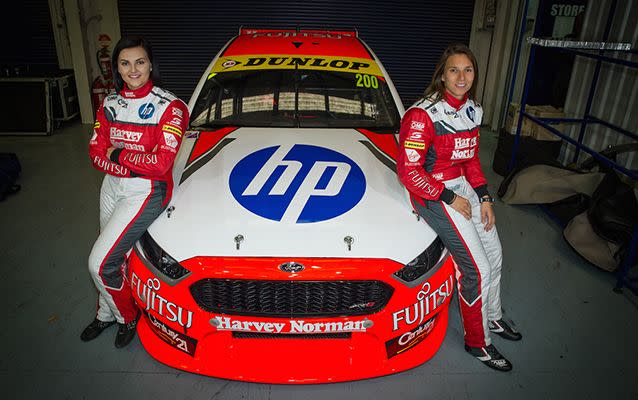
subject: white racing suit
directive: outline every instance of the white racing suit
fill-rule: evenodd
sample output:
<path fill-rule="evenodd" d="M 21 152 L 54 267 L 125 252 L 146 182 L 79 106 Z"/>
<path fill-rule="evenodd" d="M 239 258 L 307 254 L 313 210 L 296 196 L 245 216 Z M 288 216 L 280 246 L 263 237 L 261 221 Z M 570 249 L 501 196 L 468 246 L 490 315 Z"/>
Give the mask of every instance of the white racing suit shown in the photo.
<path fill-rule="evenodd" d="M 455 263 L 459 300 L 464 327 L 466 345 L 473 347 L 484 347 L 490 344 L 488 321 L 501 319 L 500 285 L 502 250 L 495 226 L 487 233 L 481 220 L 479 196 L 488 195 L 486 182 L 478 158 L 478 139 L 482 113 L 481 107 L 471 100 L 459 100 L 448 95 L 435 103 L 425 100 L 420 101 L 407 111 L 402 120 L 399 143 L 400 147 L 397 159 L 397 171 L 400 179 L 410 193 L 414 208 L 437 233 L 452 255 Z M 472 217 L 469 221 L 449 205 L 455 194 L 465 198 L 471 203 Z"/>
<path fill-rule="evenodd" d="M 155 86 L 150 82 L 135 90 L 124 89 L 120 93 L 106 97 L 98 112 L 93 135 L 89 145 L 89 153 L 94 166 L 107 173 L 102 184 L 100 198 L 100 233 L 89 256 L 89 270 L 99 293 L 97 319 L 104 322 L 116 320 L 120 323 L 126 323 L 135 319 L 137 311 L 125 273 L 127 255 L 135 243 L 164 209 L 170 199 L 172 188 L 171 169 L 183 135 L 188 123 L 188 111 L 186 105 L 169 92 Z M 109 157 L 105 156 L 109 147 L 116 147 Z"/>

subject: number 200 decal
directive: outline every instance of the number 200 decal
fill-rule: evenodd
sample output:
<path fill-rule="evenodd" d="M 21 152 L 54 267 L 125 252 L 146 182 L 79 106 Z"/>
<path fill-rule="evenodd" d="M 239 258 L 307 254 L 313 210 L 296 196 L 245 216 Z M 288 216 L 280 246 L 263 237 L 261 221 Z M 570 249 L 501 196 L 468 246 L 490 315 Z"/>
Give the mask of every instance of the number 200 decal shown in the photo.
<path fill-rule="evenodd" d="M 359 87 L 372 88 L 377 89 L 378 87 L 378 79 L 376 76 L 372 75 L 366 75 L 357 73 L 355 76 L 356 82 L 356 86 Z"/>

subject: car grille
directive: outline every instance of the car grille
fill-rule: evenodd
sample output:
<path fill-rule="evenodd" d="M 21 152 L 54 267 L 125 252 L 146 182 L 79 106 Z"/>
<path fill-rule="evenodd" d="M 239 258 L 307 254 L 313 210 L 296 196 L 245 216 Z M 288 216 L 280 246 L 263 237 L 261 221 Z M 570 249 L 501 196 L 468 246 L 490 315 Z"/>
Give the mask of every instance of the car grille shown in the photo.
<path fill-rule="evenodd" d="M 359 281 L 291 281 L 218 279 L 208 278 L 197 281 L 189 287 L 194 299 L 201 308 L 209 312 L 226 314 L 292 318 L 365 315 L 379 311 L 386 305 L 392 294 L 393 288 L 384 282 L 371 280 Z"/>

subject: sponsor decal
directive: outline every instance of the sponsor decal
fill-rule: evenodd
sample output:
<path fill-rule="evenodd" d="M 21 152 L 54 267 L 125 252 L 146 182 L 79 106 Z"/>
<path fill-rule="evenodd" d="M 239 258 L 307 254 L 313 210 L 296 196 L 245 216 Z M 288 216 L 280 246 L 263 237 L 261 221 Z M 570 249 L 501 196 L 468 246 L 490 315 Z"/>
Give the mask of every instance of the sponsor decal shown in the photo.
<path fill-rule="evenodd" d="M 443 179 L 443 173 L 437 173 L 432 175 L 433 178 L 439 181 Z"/>
<path fill-rule="evenodd" d="M 150 154 L 127 154 L 125 159 L 133 164 L 137 165 L 144 164 L 149 164 L 156 165 L 158 162 L 157 155 L 154 153 Z"/>
<path fill-rule="evenodd" d="M 393 322 L 393 332 L 403 327 L 408 327 L 415 324 L 421 324 L 432 313 L 440 306 L 444 303 L 445 299 L 451 296 L 453 291 L 453 276 L 450 274 L 448 278 L 440 287 L 432 291 L 429 282 L 424 282 L 416 297 L 417 302 L 392 314 Z"/>
<path fill-rule="evenodd" d="M 139 141 L 143 134 L 142 132 L 129 131 L 114 127 L 110 127 L 110 135 L 111 139 L 128 141 L 137 142 Z"/>
<path fill-rule="evenodd" d="M 435 197 L 439 194 L 439 189 L 429 183 L 426 178 L 422 177 L 417 171 L 413 170 L 407 173 L 413 183 L 415 187 L 422 189 L 424 192 L 430 196 Z"/>
<path fill-rule="evenodd" d="M 175 331 L 147 312 L 144 312 L 149 321 L 149 327 L 158 337 L 173 347 L 194 357 L 197 345 L 197 340 L 190 337 L 182 333 Z"/>
<path fill-rule="evenodd" d="M 163 132 L 164 137 L 166 144 L 172 148 L 176 148 L 178 146 L 178 142 L 173 135 L 173 134 L 165 132 Z"/>
<path fill-rule="evenodd" d="M 128 168 L 101 158 L 99 156 L 95 156 L 93 161 L 96 166 L 106 172 L 109 172 L 118 175 L 128 175 Z"/>
<path fill-rule="evenodd" d="M 307 322 L 304 320 L 290 320 L 279 322 L 264 322 L 236 320 L 229 317 L 215 316 L 217 330 L 228 331 L 267 333 L 300 334 L 338 333 L 351 332 L 366 332 L 366 320 L 338 322 Z"/>
<path fill-rule="evenodd" d="M 474 121 L 475 115 L 475 109 L 471 106 L 470 106 L 466 109 L 466 113 L 469 119 L 473 122 L 476 122 Z"/>
<path fill-rule="evenodd" d="M 160 282 L 158 278 L 150 278 L 144 284 L 139 277 L 133 272 L 131 279 L 131 286 L 132 290 L 145 305 L 145 311 L 152 310 L 170 322 L 176 322 L 183 327 L 187 329 L 192 326 L 193 312 L 186 309 L 162 297 L 158 292 L 161 286 Z"/>
<path fill-rule="evenodd" d="M 120 98 L 117 101 L 118 105 L 122 107 L 123 108 L 127 108 L 129 103 L 124 100 Z"/>
<path fill-rule="evenodd" d="M 225 68 L 230 68 L 235 66 L 236 65 L 240 64 L 241 63 L 234 60 L 230 59 L 229 59 L 222 63 L 222 67 Z"/>
<path fill-rule="evenodd" d="M 476 147 L 477 143 L 477 137 L 459 138 L 454 138 L 455 147 L 452 153 L 451 158 L 452 160 L 461 159 L 467 159 L 472 158 L 475 154 Z"/>
<path fill-rule="evenodd" d="M 247 29 L 246 34 L 250 35 L 254 38 L 261 37 L 281 37 L 285 38 L 292 37 L 300 37 L 321 38 L 325 38 L 340 39 L 343 37 L 353 37 L 353 34 L 346 32 L 285 32 L 281 31 L 269 32 L 254 32 Z"/>
<path fill-rule="evenodd" d="M 404 147 L 407 148 L 420 149 L 424 149 L 426 144 L 417 142 L 406 140 L 404 143 Z"/>
<path fill-rule="evenodd" d="M 411 121 L 411 129 L 413 129 L 423 131 L 425 128 L 425 123 L 423 122 L 415 121 Z"/>
<path fill-rule="evenodd" d="M 423 139 L 423 132 L 421 131 L 411 131 L 407 139 L 409 140 L 413 140 L 422 141 Z"/>
<path fill-rule="evenodd" d="M 130 150 L 141 151 L 145 151 L 145 147 L 143 145 L 130 143 L 123 143 L 121 142 L 119 143 L 123 145 L 123 148 Z"/>
<path fill-rule="evenodd" d="M 364 58 L 319 56 L 313 55 L 255 55 L 233 56 L 233 59 L 222 57 L 218 60 L 210 72 L 211 74 L 223 72 L 246 70 L 287 69 L 299 69 L 336 71 L 365 74 L 379 76 L 383 76 L 379 67 L 373 60 Z M 234 62 L 234 64 L 228 62 L 230 61 Z"/>
<path fill-rule="evenodd" d="M 438 109 L 436 107 L 432 107 L 430 110 L 431 114 L 433 114 L 433 115 L 437 113 L 438 113 Z"/>
<path fill-rule="evenodd" d="M 454 118 L 458 118 L 458 115 L 456 111 L 448 110 L 444 110 L 444 113 L 449 116 L 453 116 Z"/>
<path fill-rule="evenodd" d="M 94 125 L 94 129 L 99 129 L 101 125 L 99 121 L 95 121 Z"/>
<path fill-rule="evenodd" d="M 410 162 L 415 162 L 419 161 L 421 157 L 417 151 L 413 149 L 405 149 L 405 152 L 407 157 Z"/>
<path fill-rule="evenodd" d="M 271 220 L 292 223 L 310 223 L 324 221 L 340 216 L 355 207 L 363 197 L 366 189 L 366 180 L 362 170 L 354 161 L 339 152 L 318 146 L 295 144 L 296 145 L 275 146 L 262 149 L 250 154 L 237 163 L 230 175 L 229 184 L 232 195 L 244 208 L 257 215 Z"/>
<path fill-rule="evenodd" d="M 142 119 L 148 119 L 152 117 L 154 113 L 155 109 L 155 106 L 151 103 L 144 103 L 139 107 L 138 112 L 138 116 Z"/>
<path fill-rule="evenodd" d="M 398 337 L 396 337 L 386 342 L 386 349 L 388 358 L 391 358 L 412 348 L 424 340 L 433 329 L 435 325 L 436 316 L 434 316 L 413 330 L 411 330 Z"/>
<path fill-rule="evenodd" d="M 162 130 L 173 133 L 174 134 L 180 137 L 182 136 L 182 130 L 171 125 L 163 125 L 162 128 Z"/>
<path fill-rule="evenodd" d="M 183 118 L 183 111 L 181 109 L 173 107 L 171 110 L 173 116 L 176 116 L 180 118 Z"/>
<path fill-rule="evenodd" d="M 182 123 L 182 118 L 178 117 L 175 117 L 170 121 L 168 123 L 175 126 L 180 127 Z"/>

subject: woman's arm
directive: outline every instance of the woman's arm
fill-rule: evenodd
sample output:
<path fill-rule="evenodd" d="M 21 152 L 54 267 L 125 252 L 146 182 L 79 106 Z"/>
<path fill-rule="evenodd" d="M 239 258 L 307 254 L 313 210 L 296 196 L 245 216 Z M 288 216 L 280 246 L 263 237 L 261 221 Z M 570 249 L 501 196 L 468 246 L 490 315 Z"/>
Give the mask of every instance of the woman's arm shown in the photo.
<path fill-rule="evenodd" d="M 434 127 L 432 121 L 424 110 L 417 108 L 411 108 L 404 116 L 401 123 L 399 142 L 399 149 L 397 157 L 397 172 L 400 180 L 411 193 L 426 200 L 442 200 L 450 204 L 454 199 L 454 193 L 445 187 L 443 183 L 436 180 L 422 167 L 434 133 Z"/>
<path fill-rule="evenodd" d="M 180 100 L 174 100 L 165 110 L 156 129 L 155 133 L 157 144 L 151 152 L 146 152 L 124 149 L 116 149 L 110 154 L 110 159 L 117 164 L 130 169 L 133 173 L 145 176 L 164 176 L 172 166 L 182 140 L 182 136 L 188 126 L 189 116 L 187 106 Z"/>
<path fill-rule="evenodd" d="M 107 152 L 112 146 L 109 134 L 109 123 L 105 116 L 103 105 L 101 105 L 96 114 L 96 119 L 93 130 L 93 135 L 89 143 L 89 155 L 95 168 L 111 175 L 123 177 L 128 177 L 132 175 L 127 167 L 119 165 L 111 161 Z"/>

